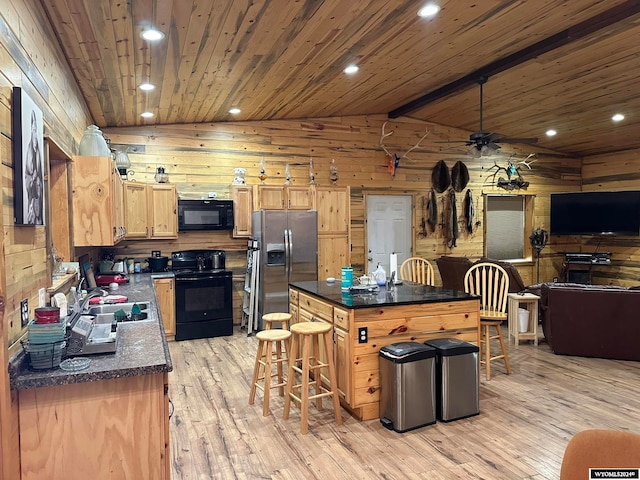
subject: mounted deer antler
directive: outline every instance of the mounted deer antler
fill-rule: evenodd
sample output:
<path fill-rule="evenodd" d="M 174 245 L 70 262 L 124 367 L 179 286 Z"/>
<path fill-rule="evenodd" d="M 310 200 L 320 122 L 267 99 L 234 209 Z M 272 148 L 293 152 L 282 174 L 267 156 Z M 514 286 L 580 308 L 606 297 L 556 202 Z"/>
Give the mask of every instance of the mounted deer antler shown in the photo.
<path fill-rule="evenodd" d="M 530 153 L 525 159 L 521 161 L 516 163 L 516 165 L 524 165 L 529 169 L 531 170 L 531 163 L 532 163 L 538 160 L 536 157 L 536 153 Z M 533 157 L 533 160 L 527 162 L 528 159 Z"/>
<path fill-rule="evenodd" d="M 407 154 L 419 146 L 422 141 L 429 135 L 430 131 L 427 129 L 425 129 L 426 132 L 415 145 L 405 152 L 405 154 L 400 158 L 410 158 L 406 156 L 408 155 Z"/>
<path fill-rule="evenodd" d="M 406 155 L 419 146 L 422 141 L 429 135 L 430 132 L 427 128 L 426 132 L 415 145 L 408 150 L 400 157 L 396 154 L 391 154 L 384 145 L 384 139 L 394 133 L 393 129 L 390 133 L 385 133 L 385 128 L 388 121 L 385 121 L 383 125 L 380 140 L 380 146 L 386 154 L 388 161 L 388 169 L 393 178 L 395 176 L 395 172 L 399 164 L 400 158 L 410 158 Z"/>
<path fill-rule="evenodd" d="M 394 133 L 393 129 L 390 133 L 385 133 L 385 127 L 388 122 L 389 121 L 385 121 L 382 127 L 382 131 L 380 140 L 379 144 L 382 149 L 384 150 L 388 157 L 392 157 L 392 154 L 388 151 L 384 145 L 384 139 L 389 136 L 393 134 Z"/>

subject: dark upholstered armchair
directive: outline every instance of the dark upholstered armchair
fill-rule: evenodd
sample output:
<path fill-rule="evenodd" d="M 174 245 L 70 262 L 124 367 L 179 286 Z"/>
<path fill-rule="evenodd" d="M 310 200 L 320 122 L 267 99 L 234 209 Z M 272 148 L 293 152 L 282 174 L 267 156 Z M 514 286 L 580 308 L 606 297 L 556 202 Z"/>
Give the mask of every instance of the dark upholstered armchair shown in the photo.
<path fill-rule="evenodd" d="M 513 293 L 523 291 L 526 287 L 519 272 L 515 266 L 508 262 L 495 260 L 484 257 L 474 263 L 465 257 L 441 256 L 436 262 L 442 281 L 442 287 L 445 288 L 464 291 L 464 277 L 468 269 L 476 263 L 487 262 L 498 264 L 507 271 L 509 278 L 509 292 Z"/>
<path fill-rule="evenodd" d="M 509 293 L 517 293 L 522 291 L 526 289 L 526 287 L 519 272 L 516 267 L 512 264 L 508 262 L 495 260 L 484 257 L 474 263 L 478 263 L 487 262 L 494 263 L 500 266 L 506 270 L 508 274 L 509 278 Z"/>
<path fill-rule="evenodd" d="M 442 288 L 464 291 L 464 277 L 468 269 L 471 267 L 472 263 L 468 258 L 464 257 L 442 256 L 436 262 L 442 281 Z"/>

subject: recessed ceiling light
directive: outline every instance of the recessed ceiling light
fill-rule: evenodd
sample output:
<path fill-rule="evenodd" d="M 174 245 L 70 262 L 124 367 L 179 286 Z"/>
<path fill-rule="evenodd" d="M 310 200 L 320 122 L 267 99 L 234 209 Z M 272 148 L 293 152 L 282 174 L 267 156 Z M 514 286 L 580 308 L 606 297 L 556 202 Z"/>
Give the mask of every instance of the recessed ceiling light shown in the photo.
<path fill-rule="evenodd" d="M 236 107 L 232 107 L 229 111 L 229 113 L 235 115 L 235 114 L 239 114 L 241 111 L 240 109 Z"/>
<path fill-rule="evenodd" d="M 352 74 L 356 73 L 359 69 L 360 68 L 356 65 L 352 65 L 354 64 L 348 66 L 344 69 L 344 73 L 348 74 Z"/>
<path fill-rule="evenodd" d="M 418 16 L 425 18 L 431 17 L 435 15 L 439 12 L 440 8 L 437 4 L 430 3 L 422 7 L 418 12 Z"/>
<path fill-rule="evenodd" d="M 154 113 L 146 111 L 146 112 L 141 113 L 141 117 L 146 118 L 150 118 L 154 117 Z"/>
<path fill-rule="evenodd" d="M 546 135 L 550 137 L 555 136 L 557 133 L 557 131 L 553 129 L 550 129 L 546 131 Z"/>
<path fill-rule="evenodd" d="M 622 114 L 616 114 L 612 116 L 612 120 L 615 122 L 618 122 L 624 120 L 625 116 Z"/>
<path fill-rule="evenodd" d="M 139 88 L 144 91 L 150 91 L 155 89 L 155 85 L 150 83 L 143 83 L 139 85 Z"/>
<path fill-rule="evenodd" d="M 151 41 L 156 41 L 160 40 L 164 38 L 164 33 L 158 30 L 151 28 L 144 30 L 141 33 L 141 37 L 146 40 Z"/>

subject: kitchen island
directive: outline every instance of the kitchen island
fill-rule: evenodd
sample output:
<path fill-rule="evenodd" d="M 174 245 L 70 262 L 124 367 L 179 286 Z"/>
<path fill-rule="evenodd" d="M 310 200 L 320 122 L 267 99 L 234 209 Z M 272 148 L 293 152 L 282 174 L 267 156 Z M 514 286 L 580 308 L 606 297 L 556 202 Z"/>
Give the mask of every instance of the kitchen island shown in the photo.
<path fill-rule="evenodd" d="M 398 342 L 414 341 L 419 342 L 436 338 L 454 338 L 479 345 L 480 335 L 480 323 L 479 319 L 480 299 L 464 292 L 406 282 L 388 289 L 382 287 L 376 291 L 352 294 L 341 289 L 340 283 L 331 283 L 310 281 L 291 283 L 289 287 L 289 310 L 293 317 L 293 322 L 320 321 L 333 324 L 335 362 L 341 403 L 356 419 L 365 420 L 379 418 L 379 351 L 381 347 Z"/>
<path fill-rule="evenodd" d="M 122 285 L 115 293 L 126 295 L 130 301 L 150 301 L 147 319 L 143 321 L 118 323 L 117 349 L 115 353 L 86 356 L 92 361 L 88 368 L 75 372 L 64 371 L 59 368 L 48 370 L 30 370 L 25 367 L 24 357 L 13 359 L 10 371 L 11 389 L 17 391 L 20 431 L 21 479 L 61 478 L 70 479 L 88 479 L 143 478 L 166 479 L 170 478 L 169 451 L 169 422 L 168 373 L 173 369 L 151 274 L 131 275 L 129 284 Z"/>

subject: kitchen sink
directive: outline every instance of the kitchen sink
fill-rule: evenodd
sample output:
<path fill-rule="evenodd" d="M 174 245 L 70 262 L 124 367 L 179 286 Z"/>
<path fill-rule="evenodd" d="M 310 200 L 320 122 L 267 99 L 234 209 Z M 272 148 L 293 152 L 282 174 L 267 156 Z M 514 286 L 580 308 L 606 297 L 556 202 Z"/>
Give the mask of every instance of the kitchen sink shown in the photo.
<path fill-rule="evenodd" d="M 110 304 L 106 304 L 92 305 L 82 314 L 88 315 L 111 314 L 115 312 L 120 310 L 124 310 L 127 315 L 131 313 L 132 308 L 136 303 L 143 313 L 149 309 L 149 302 L 144 301 L 140 302 L 118 303 Z"/>
<path fill-rule="evenodd" d="M 95 324 L 110 324 L 116 321 L 115 312 L 110 312 L 108 313 L 103 313 L 89 315 L 93 318 Z M 135 315 L 128 315 L 122 320 L 118 320 L 118 322 L 131 322 L 150 321 L 154 321 L 148 318 L 147 313 L 143 311 L 141 314 Z"/>
<path fill-rule="evenodd" d="M 153 320 L 153 318 L 149 318 L 149 302 L 132 302 L 128 303 L 108 304 L 95 305 L 91 306 L 83 315 L 93 316 L 95 324 L 99 324 L 112 323 L 116 321 L 120 322 Z M 132 307 L 137 304 L 140 309 L 140 313 L 136 314 L 132 314 Z M 123 310 L 126 316 L 123 318 L 116 318 L 116 312 L 118 312 Z"/>

